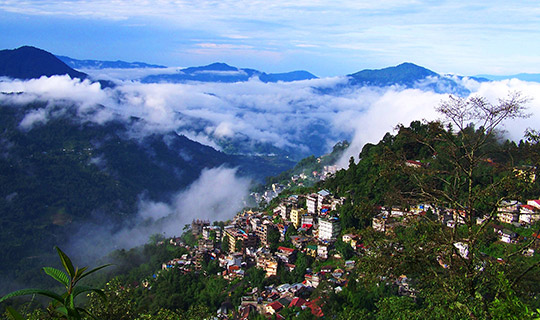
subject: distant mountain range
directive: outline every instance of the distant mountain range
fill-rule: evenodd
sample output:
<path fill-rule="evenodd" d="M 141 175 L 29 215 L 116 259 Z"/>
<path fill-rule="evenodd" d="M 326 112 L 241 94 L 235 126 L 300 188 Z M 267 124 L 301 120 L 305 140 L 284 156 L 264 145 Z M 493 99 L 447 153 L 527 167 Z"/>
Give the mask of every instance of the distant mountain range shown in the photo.
<path fill-rule="evenodd" d="M 316 79 L 316 76 L 306 71 L 295 71 L 284 73 L 273 73 L 269 74 L 253 69 L 238 68 L 222 63 L 215 63 L 205 66 L 184 68 L 173 74 L 160 74 L 148 76 L 142 79 L 142 83 L 158 83 L 162 82 L 173 83 L 179 83 L 191 81 L 206 82 L 223 82 L 230 83 L 247 81 L 253 77 L 257 77 L 263 82 L 276 82 L 280 81 L 287 82 L 303 80 Z"/>
<path fill-rule="evenodd" d="M 478 75 L 478 77 L 480 77 L 491 80 L 492 81 L 497 81 L 511 79 L 518 79 L 523 81 L 534 82 L 540 82 L 540 74 L 520 73 L 521 74 L 509 75 Z"/>
<path fill-rule="evenodd" d="M 124 69 L 147 68 L 166 68 L 166 66 L 151 64 L 140 62 L 127 62 L 119 60 L 115 61 L 86 60 L 81 60 L 75 59 L 65 56 L 61 56 L 57 55 L 56 57 L 69 66 L 74 69 L 104 69 L 111 68 Z"/>

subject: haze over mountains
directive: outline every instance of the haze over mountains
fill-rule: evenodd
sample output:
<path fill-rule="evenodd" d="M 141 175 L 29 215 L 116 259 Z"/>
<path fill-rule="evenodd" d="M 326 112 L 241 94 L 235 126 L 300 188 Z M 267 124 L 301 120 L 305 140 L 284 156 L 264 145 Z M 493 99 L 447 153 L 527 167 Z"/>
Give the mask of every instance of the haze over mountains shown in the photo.
<path fill-rule="evenodd" d="M 243 205 L 242 198 L 249 193 L 250 179 L 261 179 L 291 167 L 297 161 L 312 154 L 318 156 L 330 151 L 338 141 L 348 140 L 352 143 L 340 163 L 346 165 L 350 156 L 357 156 L 365 143 L 378 141 L 399 123 L 437 118 L 434 107 L 450 93 L 460 95 L 479 94 L 493 101 L 511 91 L 518 90 L 535 99 L 531 107 L 534 117 L 507 128 L 509 137 L 519 139 L 526 128 L 537 123 L 540 84 L 513 80 L 495 82 L 482 79 L 440 74 L 410 63 L 377 70 L 365 70 L 341 77 L 319 78 L 305 71 L 277 74 L 234 67 L 221 63 L 182 69 L 139 63 L 74 60 L 63 56 L 69 64 L 80 66 L 85 73 L 74 70 L 52 54 L 36 48 L 23 47 L 18 49 L 0 51 L 0 164 L 1 168 L 0 207 L 2 222 L 10 231 L 0 237 L 6 248 L 2 268 L 22 267 L 27 261 L 23 257 L 35 256 L 58 241 L 65 241 L 78 248 L 99 238 L 111 248 L 138 245 L 154 232 L 178 235 L 182 226 L 194 217 L 225 220 Z M 114 86 L 104 86 L 100 79 L 114 81 Z"/>

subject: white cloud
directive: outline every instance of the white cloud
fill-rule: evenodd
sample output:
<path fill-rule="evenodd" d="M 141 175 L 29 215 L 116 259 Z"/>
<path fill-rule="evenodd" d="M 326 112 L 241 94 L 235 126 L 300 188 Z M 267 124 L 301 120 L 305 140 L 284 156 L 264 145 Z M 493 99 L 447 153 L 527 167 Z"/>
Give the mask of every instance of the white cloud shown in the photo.
<path fill-rule="evenodd" d="M 85 252 L 85 259 L 101 258 L 106 253 L 116 249 L 128 249 L 146 243 L 150 235 L 158 233 L 167 236 L 178 236 L 182 234 L 184 225 L 189 224 L 195 219 L 202 219 L 212 221 L 225 221 L 231 218 L 243 208 L 244 202 L 249 193 L 250 180 L 238 177 L 235 169 L 220 167 L 216 168 L 203 170 L 199 178 L 186 189 L 177 193 L 170 202 L 155 202 L 141 198 L 139 202 L 139 211 L 137 216 L 130 221 L 124 221 L 123 225 L 127 227 L 114 231 L 111 224 L 103 222 L 108 220 L 105 216 L 98 224 L 87 223 L 81 227 L 79 232 L 73 236 L 70 251 Z"/>
<path fill-rule="evenodd" d="M 73 80 L 68 77 L 44 78 L 26 81 L 0 81 L 0 91 L 17 94 L 1 95 L 0 100 L 18 103 L 26 103 L 33 100 L 50 101 L 45 107 L 30 111 L 20 123 L 21 129 L 30 129 L 36 125 L 62 113 L 62 106 L 78 105 L 78 115 L 84 120 L 102 123 L 115 119 L 127 119 L 133 116 L 145 120 L 132 130 L 137 136 L 157 132 L 175 131 L 199 142 L 216 147 L 216 138 L 249 137 L 251 141 L 269 143 L 277 147 L 299 150 L 330 150 L 333 143 L 339 140 L 352 138 L 352 145 L 348 155 L 357 155 L 366 142 L 376 143 L 399 123 L 407 125 L 413 120 L 437 119 L 434 109 L 446 95 L 416 89 L 390 88 L 347 88 L 336 94 L 322 94 L 316 88 L 330 88 L 344 83 L 345 78 L 327 78 L 286 83 L 264 83 L 256 79 L 238 83 L 143 84 L 129 81 L 120 82 L 116 88 L 102 90 L 97 83 Z M 514 80 L 480 83 L 467 78 L 460 79 L 453 77 L 474 92 L 493 100 L 506 96 L 509 91 L 519 91 L 533 99 L 530 104 L 534 117 L 507 124 L 508 135 L 514 139 L 520 139 L 526 127 L 535 127 L 540 99 L 540 84 Z"/>

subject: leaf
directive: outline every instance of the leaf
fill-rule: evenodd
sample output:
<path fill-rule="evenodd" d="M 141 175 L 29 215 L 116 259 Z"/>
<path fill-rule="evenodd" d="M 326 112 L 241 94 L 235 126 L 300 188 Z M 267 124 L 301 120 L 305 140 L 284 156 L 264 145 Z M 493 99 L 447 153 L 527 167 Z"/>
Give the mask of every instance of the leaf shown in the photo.
<path fill-rule="evenodd" d="M 0 299 L 0 303 L 8 299 L 13 297 L 25 295 L 36 294 L 42 295 L 56 300 L 62 303 L 63 303 L 63 300 L 61 296 L 53 292 L 47 290 L 37 289 L 21 289 L 23 290 L 18 290 L 10 293 L 4 296 Z"/>
<path fill-rule="evenodd" d="M 61 305 L 63 306 L 60 306 L 57 308 L 55 310 L 67 316 L 68 314 L 68 312 L 65 306 Z"/>
<path fill-rule="evenodd" d="M 19 313 L 13 308 L 9 306 L 7 306 L 6 309 L 13 319 L 18 320 L 24 320 L 23 316 Z"/>
<path fill-rule="evenodd" d="M 86 273 L 82 274 L 78 280 L 79 280 L 91 274 L 104 268 L 113 265 L 111 264 L 105 264 L 107 265 L 103 265 L 95 268 L 91 270 Z"/>
<path fill-rule="evenodd" d="M 88 268 L 89 267 L 84 267 L 82 268 L 77 270 L 76 273 L 75 277 L 76 281 L 80 280 L 80 278 L 83 274 Z"/>
<path fill-rule="evenodd" d="M 49 267 L 44 267 L 43 269 L 45 273 L 61 283 L 67 288 L 69 288 L 69 283 L 70 281 L 68 276 L 62 271 L 55 268 Z"/>
<path fill-rule="evenodd" d="M 68 310 L 69 313 L 70 309 L 74 309 L 75 308 L 74 303 L 74 295 L 72 294 L 70 294 L 66 296 L 64 304 Z"/>
<path fill-rule="evenodd" d="M 71 278 L 73 279 L 75 276 L 75 271 L 72 263 L 70 259 L 60 248 L 56 246 L 56 250 L 57 250 L 63 265 L 66 270 Z"/>

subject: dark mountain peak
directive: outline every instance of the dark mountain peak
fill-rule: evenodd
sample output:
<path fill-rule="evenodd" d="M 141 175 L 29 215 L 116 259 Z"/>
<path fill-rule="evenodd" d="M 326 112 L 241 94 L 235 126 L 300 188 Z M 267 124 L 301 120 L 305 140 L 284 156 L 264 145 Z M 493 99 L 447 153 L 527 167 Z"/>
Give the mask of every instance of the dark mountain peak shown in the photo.
<path fill-rule="evenodd" d="M 66 74 L 73 78 L 85 79 L 88 76 L 71 68 L 52 54 L 44 50 L 30 46 L 24 46 L 19 48 L 11 50 L 0 50 L 0 76 L 4 76 L 12 78 L 23 79 L 29 79 L 38 78 L 42 76 L 64 75 Z"/>
<path fill-rule="evenodd" d="M 317 79 L 318 77 L 307 71 L 301 70 L 294 71 L 283 73 L 274 73 L 268 74 L 264 73 L 259 76 L 259 79 L 264 82 L 276 82 L 280 81 L 287 82 L 304 80 Z"/>
<path fill-rule="evenodd" d="M 239 69 L 235 67 L 229 65 L 225 63 L 220 62 L 216 62 L 205 66 L 191 67 L 190 67 L 180 70 L 185 73 L 190 73 L 200 71 L 238 71 Z"/>
<path fill-rule="evenodd" d="M 368 69 L 349 75 L 352 79 L 353 84 L 384 86 L 393 85 L 395 84 L 404 85 L 408 87 L 412 86 L 417 81 L 424 79 L 429 76 L 438 77 L 438 74 L 428 69 L 409 62 L 405 62 L 397 66 L 380 69 Z"/>

